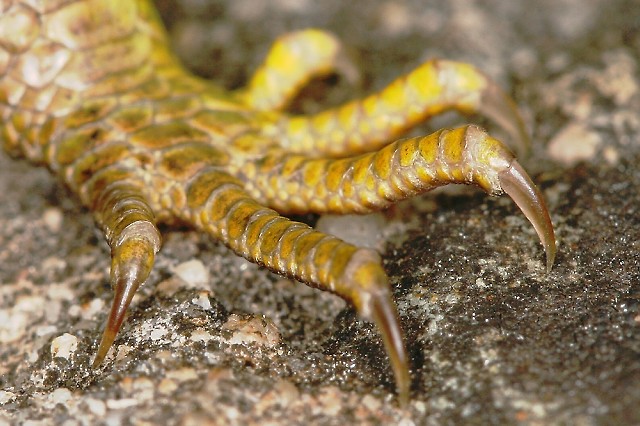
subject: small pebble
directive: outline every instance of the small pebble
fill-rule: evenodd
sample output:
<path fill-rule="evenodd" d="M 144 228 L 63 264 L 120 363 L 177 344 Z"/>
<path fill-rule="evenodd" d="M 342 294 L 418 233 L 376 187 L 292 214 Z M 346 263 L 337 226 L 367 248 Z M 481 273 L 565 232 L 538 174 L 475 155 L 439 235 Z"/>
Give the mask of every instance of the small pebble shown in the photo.
<path fill-rule="evenodd" d="M 125 345 L 119 345 L 117 348 L 116 361 L 121 361 L 125 359 L 129 353 L 133 352 L 134 350 L 131 346 Z M 110 356 L 113 352 L 115 348 L 111 348 L 106 356 Z"/>
<path fill-rule="evenodd" d="M 104 402 L 94 398 L 87 398 L 85 401 L 89 410 L 95 415 L 101 417 L 105 415 L 106 413 L 106 406 Z"/>
<path fill-rule="evenodd" d="M 56 256 L 51 256 L 44 259 L 41 266 L 42 270 L 49 271 L 62 271 L 67 265 L 66 260 Z"/>
<path fill-rule="evenodd" d="M 597 133 L 581 123 L 571 123 L 559 131 L 552 139 L 548 147 L 548 154 L 555 160 L 569 166 L 576 164 L 577 162 L 591 159 L 595 156 L 597 149 L 601 143 L 601 138 Z"/>
<path fill-rule="evenodd" d="M 56 301 L 71 301 L 76 298 L 76 294 L 69 286 L 62 284 L 50 284 L 47 288 L 47 295 L 49 299 Z"/>
<path fill-rule="evenodd" d="M 105 311 L 105 300 L 97 298 L 91 300 L 91 301 L 80 306 L 80 314 L 83 319 L 92 320 L 96 318 L 98 314 Z"/>
<path fill-rule="evenodd" d="M 194 368 L 182 368 L 167 372 L 166 376 L 167 378 L 176 380 L 180 382 L 193 380 L 197 379 L 198 375 Z"/>
<path fill-rule="evenodd" d="M 209 287 L 210 275 L 208 270 L 200 260 L 193 259 L 182 263 L 173 268 L 171 271 L 186 283 L 192 288 L 201 288 L 206 289 Z"/>
<path fill-rule="evenodd" d="M 72 395 L 70 390 L 66 388 L 57 388 L 49 395 L 49 399 L 51 403 L 56 404 L 62 404 L 64 405 L 71 399 Z"/>
<path fill-rule="evenodd" d="M 618 151 L 613 147 L 609 146 L 608 146 L 603 149 L 603 156 L 608 163 L 612 165 L 614 165 L 618 163 L 620 155 Z"/>
<path fill-rule="evenodd" d="M 62 211 L 58 208 L 49 208 L 44 211 L 43 216 L 43 220 L 47 228 L 53 233 L 58 233 L 61 229 L 63 221 L 63 216 Z"/>
<path fill-rule="evenodd" d="M 212 308 L 209 297 L 211 296 L 211 292 L 207 291 L 202 291 L 198 293 L 198 297 L 191 300 L 193 301 L 191 302 L 201 307 L 206 310 L 211 310 Z"/>
<path fill-rule="evenodd" d="M 0 309 L 0 343 L 10 343 L 18 340 L 23 337 L 24 334 L 29 323 L 29 317 L 26 313 L 17 311 L 14 309 Z"/>
<path fill-rule="evenodd" d="M 168 330 L 165 328 L 154 328 L 149 335 L 150 340 L 159 340 L 161 339 L 168 334 Z"/>
<path fill-rule="evenodd" d="M 148 401 L 152 399 L 154 395 L 154 382 L 147 377 L 142 377 L 134 379 L 132 389 L 133 387 L 133 393 L 136 398 L 141 401 Z"/>
<path fill-rule="evenodd" d="M 334 386 L 326 386 L 321 392 L 318 396 L 319 408 L 321 407 L 322 414 L 332 417 L 338 415 L 342 408 L 342 394 L 338 388 Z"/>
<path fill-rule="evenodd" d="M 380 409 L 381 407 L 381 401 L 376 398 L 370 395 L 365 395 L 363 399 L 362 400 L 362 405 L 366 407 L 368 410 L 372 411 L 376 411 Z"/>
<path fill-rule="evenodd" d="M 51 353 L 54 358 L 58 357 L 68 359 L 77 349 L 78 345 L 78 341 L 77 337 L 68 333 L 66 333 L 53 339 L 51 346 Z"/>
<path fill-rule="evenodd" d="M 178 387 L 177 383 L 173 380 L 166 378 L 161 380 L 158 386 L 158 390 L 161 394 L 166 395 L 172 394 L 174 391 L 178 389 Z"/>
<path fill-rule="evenodd" d="M 257 343 L 264 346 L 273 347 L 279 344 L 280 340 L 280 334 L 273 321 L 265 317 L 261 316 L 242 317 L 233 313 L 223 325 L 223 329 L 233 331 L 233 335 L 229 341 L 230 344 L 240 344 Z"/>
<path fill-rule="evenodd" d="M 14 399 L 16 395 L 13 392 L 0 390 L 0 405 L 7 404 L 5 403 L 9 402 Z"/>
<path fill-rule="evenodd" d="M 197 330 L 192 331 L 190 338 L 191 341 L 197 342 L 201 341 L 206 343 L 207 342 L 213 339 L 213 337 L 208 331 L 200 329 L 195 329 Z"/>

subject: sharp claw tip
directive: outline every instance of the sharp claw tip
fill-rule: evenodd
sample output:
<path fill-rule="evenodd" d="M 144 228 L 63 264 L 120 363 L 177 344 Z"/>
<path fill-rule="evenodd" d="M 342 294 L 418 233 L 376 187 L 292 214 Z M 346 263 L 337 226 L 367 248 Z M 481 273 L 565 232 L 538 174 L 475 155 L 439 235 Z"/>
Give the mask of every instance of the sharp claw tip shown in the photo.
<path fill-rule="evenodd" d="M 399 406 L 403 408 L 407 406 L 409 402 L 410 386 L 410 378 L 407 355 L 395 305 L 392 301 L 389 294 L 385 292 L 372 298 L 372 319 L 378 328 L 383 340 L 388 355 L 395 378 Z"/>
<path fill-rule="evenodd" d="M 102 364 L 108 352 L 112 345 L 114 340 L 117 333 L 107 328 L 104 332 L 94 359 L 92 364 L 92 368 L 96 369 Z"/>
<path fill-rule="evenodd" d="M 504 191 L 509 195 L 534 227 L 545 249 L 546 255 L 546 265 L 547 273 L 551 271 L 555 258 L 556 252 L 555 235 L 553 226 L 548 211 L 541 193 L 518 162 L 514 160 L 511 164 L 510 167 L 499 174 L 500 182 Z"/>
<path fill-rule="evenodd" d="M 556 253 L 555 240 L 551 245 L 547 246 L 545 246 L 546 256 L 546 273 L 550 273 L 553 267 L 555 260 Z"/>
<path fill-rule="evenodd" d="M 98 356 L 96 356 L 93 361 L 91 367 L 92 369 L 96 369 L 99 368 L 102 363 L 103 359 L 99 359 Z"/>

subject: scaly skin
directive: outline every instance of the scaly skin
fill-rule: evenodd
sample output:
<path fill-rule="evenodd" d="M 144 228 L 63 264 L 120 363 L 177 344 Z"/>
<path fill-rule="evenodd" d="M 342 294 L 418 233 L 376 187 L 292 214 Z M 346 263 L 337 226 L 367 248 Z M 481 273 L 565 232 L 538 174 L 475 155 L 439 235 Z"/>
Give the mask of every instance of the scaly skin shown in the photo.
<path fill-rule="evenodd" d="M 117 334 L 136 289 L 147 279 L 162 240 L 156 223 L 183 221 L 223 242 L 236 253 L 274 271 L 338 295 L 351 302 L 363 318 L 374 321 L 380 331 L 394 371 L 400 402 L 407 403 L 410 384 L 407 356 L 389 284 L 377 252 L 359 248 L 284 217 L 279 213 L 361 213 L 381 209 L 392 203 L 450 183 L 475 184 L 494 196 L 507 191 L 536 228 L 547 254 L 547 270 L 551 267 L 555 253 L 554 233 L 542 196 L 505 146 L 474 125 L 390 143 L 415 124 L 445 110 L 481 112 L 501 124 L 521 147 L 527 147 L 525 130 L 513 103 L 492 81 L 470 65 L 446 61 L 430 61 L 376 94 L 312 116 L 291 116 L 282 111 L 288 102 L 309 79 L 337 68 L 350 69 L 336 38 L 319 30 L 300 31 L 280 38 L 246 88 L 230 94 L 186 72 L 168 49 L 166 34 L 150 3 L 143 0 L 51 0 L 44 2 L 1 0 L 0 9 L 0 140 L 5 150 L 51 168 L 94 214 L 111 248 L 114 300 L 94 365 L 102 363 Z"/>

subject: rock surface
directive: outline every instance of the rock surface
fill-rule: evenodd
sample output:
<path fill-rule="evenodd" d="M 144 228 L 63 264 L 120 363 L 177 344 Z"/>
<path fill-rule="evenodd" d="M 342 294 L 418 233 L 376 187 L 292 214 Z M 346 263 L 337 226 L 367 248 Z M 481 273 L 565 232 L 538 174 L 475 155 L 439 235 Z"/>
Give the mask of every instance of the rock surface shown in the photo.
<path fill-rule="evenodd" d="M 411 358 L 413 399 L 405 411 L 396 406 L 391 372 L 377 334 L 371 325 L 360 321 L 343 301 L 271 274 L 231 254 L 223 246 L 187 230 L 165 230 L 164 246 L 153 274 L 138 296 L 106 365 L 96 372 L 89 368 L 111 298 L 108 282 L 108 251 L 86 211 L 46 171 L 0 156 L 0 375 L 0 424 L 401 424 L 640 424 L 640 168 L 640 15 L 633 0 L 541 0 L 533 3 L 504 0 L 367 1 L 251 0 L 159 0 L 178 51 L 190 67 L 230 88 L 244 83 L 274 37 L 287 31 L 312 26 L 332 30 L 351 48 L 363 74 L 359 85 L 338 77 L 314 83 L 294 105 L 296 110 L 311 111 L 375 90 L 429 58 L 441 57 L 474 63 L 500 82 L 517 100 L 534 137 L 533 155 L 521 161 L 544 191 L 556 228 L 559 252 L 553 272 L 544 273 L 544 255 L 533 230 L 508 198 L 491 199 L 477 191 L 446 191 L 427 195 L 386 212 L 385 266 L 391 277 Z M 500 137 L 500 130 L 478 118 L 447 114 L 420 128 L 420 133 L 466 120 L 481 123 Z"/>

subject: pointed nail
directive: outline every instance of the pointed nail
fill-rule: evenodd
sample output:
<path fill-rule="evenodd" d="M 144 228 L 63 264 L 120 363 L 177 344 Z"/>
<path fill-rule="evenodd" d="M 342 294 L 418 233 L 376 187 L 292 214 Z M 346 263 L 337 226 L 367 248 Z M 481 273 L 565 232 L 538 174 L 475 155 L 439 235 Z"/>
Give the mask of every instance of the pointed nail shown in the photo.
<path fill-rule="evenodd" d="M 122 242 L 112 253 L 111 281 L 114 292 L 114 297 L 110 312 L 96 356 L 93 363 L 94 368 L 99 366 L 105 358 L 119 331 L 123 322 L 128 308 L 138 288 L 147 278 L 153 266 L 156 248 L 148 239 L 129 238 Z"/>
<path fill-rule="evenodd" d="M 546 254 L 546 267 L 548 273 L 553 265 L 556 253 L 556 246 L 554 230 L 548 211 L 541 193 L 517 161 L 513 160 L 511 167 L 499 173 L 499 178 L 502 188 L 513 200 L 534 227 L 544 247 Z"/>
<path fill-rule="evenodd" d="M 383 293 L 372 294 L 371 307 L 371 318 L 379 330 L 394 373 L 399 403 L 401 407 L 405 407 L 409 403 L 410 377 L 408 366 L 408 361 L 402 333 L 394 303 L 388 291 Z"/>

